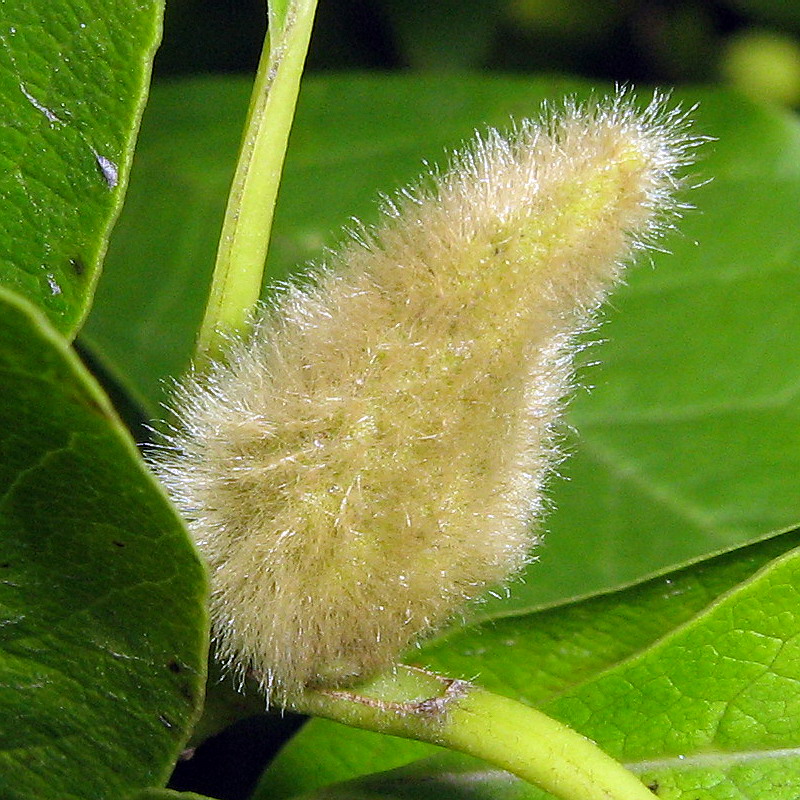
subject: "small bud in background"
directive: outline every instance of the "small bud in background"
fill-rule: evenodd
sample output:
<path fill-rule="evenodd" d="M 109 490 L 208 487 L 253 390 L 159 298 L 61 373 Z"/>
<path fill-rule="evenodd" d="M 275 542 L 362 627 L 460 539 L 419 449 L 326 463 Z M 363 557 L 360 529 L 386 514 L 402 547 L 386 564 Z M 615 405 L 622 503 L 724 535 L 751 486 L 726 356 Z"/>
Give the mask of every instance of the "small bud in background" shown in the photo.
<path fill-rule="evenodd" d="M 182 383 L 174 403 L 181 426 L 158 459 L 157 468 L 183 513 L 212 570 L 212 612 L 219 653 L 236 669 L 257 674 L 270 698 L 279 702 L 306 686 L 342 685 L 388 667 L 422 636 L 442 626 L 472 600 L 516 574 L 531 558 L 544 481 L 557 456 L 552 429 L 571 384 L 574 343 L 635 249 L 649 243 L 675 217 L 677 173 L 695 142 L 685 133 L 685 118 L 658 97 L 641 112 L 623 94 L 603 103 L 570 105 L 538 122 L 524 122 L 507 138 L 493 130 L 453 157 L 450 169 L 389 201 L 379 228 L 362 231 L 307 283 L 286 288 L 263 315 L 250 341 L 232 347 L 226 362 Z"/>
<path fill-rule="evenodd" d="M 729 39 L 723 52 L 720 68 L 723 77 L 735 87 L 759 102 L 770 102 L 783 105 L 794 106 L 800 105 L 800 43 L 789 35 L 771 31 L 748 30 L 733 36 Z"/>

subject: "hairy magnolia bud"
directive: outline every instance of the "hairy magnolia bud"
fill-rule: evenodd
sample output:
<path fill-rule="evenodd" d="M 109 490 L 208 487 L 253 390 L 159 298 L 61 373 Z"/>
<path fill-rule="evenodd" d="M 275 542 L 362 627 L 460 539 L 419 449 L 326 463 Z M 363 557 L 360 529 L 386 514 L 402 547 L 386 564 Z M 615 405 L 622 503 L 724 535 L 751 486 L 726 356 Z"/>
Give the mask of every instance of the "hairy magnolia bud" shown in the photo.
<path fill-rule="evenodd" d="M 685 135 L 682 115 L 665 111 L 661 97 L 640 113 L 622 96 L 583 108 L 572 104 L 539 122 L 524 122 L 507 138 L 492 130 L 454 158 L 448 171 L 386 203 L 381 226 L 361 233 L 307 284 L 287 287 L 265 312 L 249 342 L 233 347 L 226 362 L 182 384 L 175 402 L 181 425 L 157 465 L 212 568 L 212 618 L 220 652 L 228 662 L 259 675 L 268 694 L 279 700 L 307 685 L 339 685 L 390 665 L 422 635 L 443 624 L 467 602 L 517 572 L 530 558 L 543 481 L 554 458 L 552 427 L 570 385 L 573 342 L 620 273 L 632 250 L 648 242 L 674 213 L 675 173 L 693 142 Z"/>

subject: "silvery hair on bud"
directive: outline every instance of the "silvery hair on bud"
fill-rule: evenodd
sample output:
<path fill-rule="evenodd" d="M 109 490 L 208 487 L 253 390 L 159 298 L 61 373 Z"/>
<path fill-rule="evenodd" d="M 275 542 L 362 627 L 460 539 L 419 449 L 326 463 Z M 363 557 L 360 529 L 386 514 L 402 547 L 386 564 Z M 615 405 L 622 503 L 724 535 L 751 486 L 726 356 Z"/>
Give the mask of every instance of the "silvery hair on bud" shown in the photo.
<path fill-rule="evenodd" d="M 546 111 L 539 121 L 522 121 L 508 137 L 491 130 L 453 157 L 449 169 L 386 201 L 380 225 L 360 231 L 306 282 L 285 287 L 262 314 L 248 340 L 232 345 L 224 361 L 182 381 L 173 401 L 179 424 L 154 462 L 211 568 L 213 624 L 218 650 L 234 670 L 256 674 L 271 701 L 281 702 L 307 687 L 344 685 L 388 667 L 423 636 L 443 626 L 470 601 L 521 571 L 536 544 L 543 483 L 557 456 L 552 429 L 571 384 L 575 335 L 591 324 L 593 314 L 635 249 L 652 242 L 677 216 L 678 172 L 697 140 L 687 133 L 685 116 L 658 96 L 641 112 L 627 94 Z"/>

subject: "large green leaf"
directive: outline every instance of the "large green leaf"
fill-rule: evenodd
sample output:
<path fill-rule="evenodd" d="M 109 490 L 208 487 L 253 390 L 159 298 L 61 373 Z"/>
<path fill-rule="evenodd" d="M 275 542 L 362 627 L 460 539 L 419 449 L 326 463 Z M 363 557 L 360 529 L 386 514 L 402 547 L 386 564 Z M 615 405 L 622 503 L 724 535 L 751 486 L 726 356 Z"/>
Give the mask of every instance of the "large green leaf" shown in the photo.
<path fill-rule="evenodd" d="M 784 758 L 778 765 L 780 751 L 800 745 L 800 715 L 779 724 L 772 703 L 800 703 L 800 690 L 794 690 L 785 669 L 768 665 L 757 678 L 763 682 L 771 667 L 778 673 L 772 693 L 752 684 L 752 661 L 761 655 L 753 643 L 764 637 L 769 614 L 781 618 L 769 633 L 776 650 L 790 648 L 800 624 L 793 597 L 774 599 L 775 587 L 785 580 L 785 569 L 800 570 L 800 556 L 792 554 L 789 567 L 770 568 L 770 563 L 800 545 L 800 531 L 792 531 L 614 592 L 565 605 L 501 616 L 451 633 L 429 643 L 413 660 L 450 676 L 468 679 L 477 676 L 484 687 L 542 708 L 583 731 L 615 755 L 665 786 L 698 780 L 709 769 L 725 773 L 718 781 L 728 786 L 733 778 L 725 777 L 746 765 L 761 775 L 766 768 L 791 772 L 795 765 Z M 436 751 L 435 747 L 351 729 L 323 720 L 313 720 L 283 750 L 265 775 L 257 798 L 279 800 L 329 783 L 399 766 Z M 740 703 L 750 702 L 750 724 L 739 724 L 726 739 L 698 742 L 701 731 L 695 721 L 712 706 L 719 719 L 735 716 Z M 488 780 L 478 797 L 495 797 L 494 780 L 506 784 L 510 777 L 494 772 L 475 781 Z M 705 637 L 717 650 L 712 658 L 692 641 Z M 783 724 L 778 741 L 765 735 L 765 729 Z M 760 752 L 764 764 L 755 765 L 752 752 Z M 313 757 L 314 771 L 302 768 Z M 469 771 L 485 774 L 485 764 Z M 722 722 L 713 734 L 724 736 Z M 785 676 L 789 685 L 777 685 Z M 663 696 L 671 688 L 669 703 Z"/>
<path fill-rule="evenodd" d="M 719 138 L 704 147 L 697 180 L 714 179 L 688 195 L 696 206 L 667 243 L 673 254 L 655 254 L 653 270 L 646 263 L 631 272 L 628 285 L 616 294 L 600 334 L 606 342 L 590 349 L 585 359 L 603 362 L 581 372 L 594 391 L 578 393 L 568 415 L 578 432 L 565 443 L 572 456 L 549 491 L 557 511 L 545 522 L 549 533 L 526 582 L 513 585 L 511 604 L 518 607 L 616 585 L 665 566 L 795 524 L 800 518 L 800 497 L 795 486 L 800 460 L 797 389 L 800 384 L 800 326 L 795 323 L 800 274 L 796 264 L 800 241 L 794 213 L 800 202 L 800 137 L 796 121 L 727 93 L 697 89 L 675 95 L 689 105 L 700 100 L 695 131 Z M 128 204 L 112 241 L 106 273 L 86 329 L 95 347 L 154 414 L 164 395 L 163 377 L 179 374 L 187 365 L 200 317 L 248 91 L 245 81 L 216 80 L 174 83 L 157 89 L 146 117 Z M 279 203 L 269 267 L 273 281 L 336 242 L 350 214 L 376 219 L 375 194 L 414 179 L 423 157 L 436 162 L 477 127 L 535 113 L 541 100 L 576 90 L 576 85 L 550 79 L 377 77 L 340 77 L 308 80 L 302 95 Z"/>
<path fill-rule="evenodd" d="M 0 234 L 0 285 L 15 289 L 43 309 L 53 324 L 64 334 L 74 333 L 87 312 L 111 227 L 119 209 L 127 181 L 133 145 L 148 84 L 152 59 L 160 35 L 163 0 L 122 0 L 104 5 L 86 0 L 15 0 L 0 4 L 0 107 L 3 116 L 0 131 L 0 197 L 4 211 Z"/>
<path fill-rule="evenodd" d="M 543 792 L 508 773 L 493 768 L 472 758 L 450 753 L 384 772 L 325 787 L 303 796 L 303 800 L 553 800 L 552 795 Z M 800 791 L 798 776 L 799 759 L 788 754 L 767 752 L 748 754 L 727 764 L 713 756 L 698 760 L 710 765 L 704 769 L 696 760 L 686 759 L 668 775 L 664 774 L 644 776 L 656 800 L 794 800 Z"/>
<path fill-rule="evenodd" d="M 181 522 L 150 475 L 106 399 L 61 338 L 30 305 L 0 289 L 0 620 L 0 796 L 9 800 L 119 800 L 126 792 L 165 781 L 202 703 L 206 650 L 205 572 Z"/>
<path fill-rule="evenodd" d="M 722 597 L 753 577 L 758 571 L 800 544 L 800 530 L 794 530 L 657 576 L 627 588 L 555 606 L 498 615 L 481 623 L 446 633 L 426 644 L 420 657 L 429 667 L 466 678 L 473 676 L 479 662 L 481 685 L 537 706 L 547 703 L 584 682 L 588 677 L 612 668 L 646 650 L 682 626 L 691 624 Z"/>
<path fill-rule="evenodd" d="M 511 774 L 494 768 L 474 758 L 454 753 L 447 753 L 436 757 L 427 758 L 402 767 L 323 787 L 302 796 L 306 800 L 541 800 L 552 796 L 544 794 Z M 259 797 L 273 797 L 266 792 Z"/>

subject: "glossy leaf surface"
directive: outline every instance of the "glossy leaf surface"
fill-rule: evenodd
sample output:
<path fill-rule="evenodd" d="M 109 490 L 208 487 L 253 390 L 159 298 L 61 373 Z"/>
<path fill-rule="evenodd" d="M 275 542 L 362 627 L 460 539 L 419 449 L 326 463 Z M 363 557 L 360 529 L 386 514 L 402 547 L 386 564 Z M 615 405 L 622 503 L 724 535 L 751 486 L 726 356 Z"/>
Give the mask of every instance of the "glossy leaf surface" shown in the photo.
<path fill-rule="evenodd" d="M 52 327 L 26 303 L 3 291 L 0 295 L 0 561 L 0 718 L 6 721 L 0 736 L 0 796 L 7 799 L 116 800 L 131 790 L 165 781 L 202 703 L 206 652 L 205 571 L 179 520 L 139 456 L 103 394 Z"/>
<path fill-rule="evenodd" d="M 14 0 L 0 6 L 0 110 L 0 199 L 4 211 L 0 229 L 0 284 L 25 296 L 44 311 L 54 326 L 65 335 L 74 334 L 88 310 L 110 232 L 124 194 L 136 134 L 148 86 L 152 59 L 160 37 L 163 2 L 159 0 L 124 0 L 103 6 L 84 0 Z"/>

